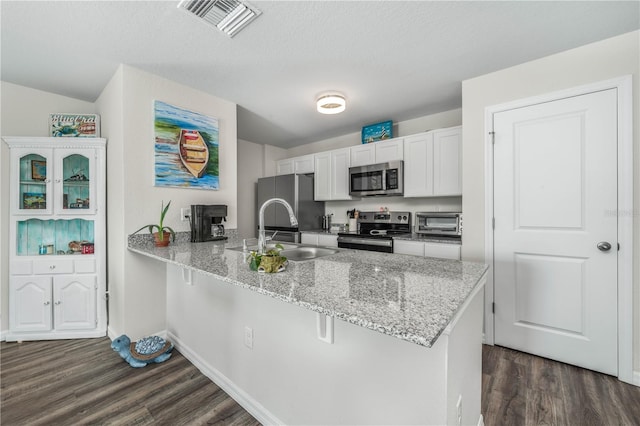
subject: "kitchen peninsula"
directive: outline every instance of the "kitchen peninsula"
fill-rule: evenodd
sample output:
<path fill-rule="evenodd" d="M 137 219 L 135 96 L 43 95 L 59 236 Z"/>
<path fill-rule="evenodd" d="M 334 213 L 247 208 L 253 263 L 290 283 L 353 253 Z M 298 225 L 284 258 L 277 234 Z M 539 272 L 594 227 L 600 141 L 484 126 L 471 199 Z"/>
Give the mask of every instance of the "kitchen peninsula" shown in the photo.
<path fill-rule="evenodd" d="M 129 250 L 167 263 L 166 283 L 167 299 L 167 334 L 181 353 L 264 424 L 477 424 L 480 417 L 482 319 L 486 265 L 476 263 L 350 250 L 303 262 L 289 262 L 286 271 L 276 274 L 264 274 L 251 271 L 245 261 L 246 253 L 230 249 L 243 245 L 233 234 L 227 242 L 179 243 L 157 249 L 149 240 L 130 236 Z"/>

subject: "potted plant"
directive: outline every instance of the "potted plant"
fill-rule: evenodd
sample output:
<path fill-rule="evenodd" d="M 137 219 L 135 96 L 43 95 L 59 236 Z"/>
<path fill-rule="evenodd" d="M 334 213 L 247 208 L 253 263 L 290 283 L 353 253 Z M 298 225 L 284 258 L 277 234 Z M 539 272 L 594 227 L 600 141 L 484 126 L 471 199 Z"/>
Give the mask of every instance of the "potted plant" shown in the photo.
<path fill-rule="evenodd" d="M 170 227 L 164 225 L 164 219 L 167 212 L 170 206 L 171 202 L 170 200 L 166 206 L 162 203 L 161 209 L 160 220 L 158 224 L 152 224 L 146 225 L 134 232 L 134 234 L 139 232 L 146 228 L 148 229 L 150 233 L 154 235 L 155 245 L 159 247 L 166 247 L 170 243 L 170 239 L 175 241 L 175 231 Z M 156 229 L 156 232 L 153 230 Z"/>
<path fill-rule="evenodd" d="M 283 271 L 285 270 L 287 258 L 280 255 L 280 251 L 284 248 L 281 244 L 276 244 L 275 247 L 262 254 L 252 250 L 247 260 L 251 270 L 260 272 L 275 273 Z"/>

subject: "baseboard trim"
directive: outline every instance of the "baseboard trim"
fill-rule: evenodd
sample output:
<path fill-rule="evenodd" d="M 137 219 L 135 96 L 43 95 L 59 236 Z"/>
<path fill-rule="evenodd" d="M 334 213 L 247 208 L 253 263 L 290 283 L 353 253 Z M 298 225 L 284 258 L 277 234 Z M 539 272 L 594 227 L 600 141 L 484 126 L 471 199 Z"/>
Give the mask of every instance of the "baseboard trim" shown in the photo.
<path fill-rule="evenodd" d="M 285 423 L 276 417 L 261 404 L 236 385 L 222 373 L 210 365 L 193 351 L 178 338 L 170 332 L 167 332 L 167 339 L 172 342 L 182 355 L 187 359 L 206 376 L 222 389 L 263 425 L 281 425 Z"/>
<path fill-rule="evenodd" d="M 633 374 L 633 380 L 632 384 L 633 384 L 636 386 L 640 387 L 640 371 L 634 371 Z"/>
<path fill-rule="evenodd" d="M 0 332 L 0 341 L 6 341 L 6 337 L 8 333 L 8 331 L 6 330 Z"/>

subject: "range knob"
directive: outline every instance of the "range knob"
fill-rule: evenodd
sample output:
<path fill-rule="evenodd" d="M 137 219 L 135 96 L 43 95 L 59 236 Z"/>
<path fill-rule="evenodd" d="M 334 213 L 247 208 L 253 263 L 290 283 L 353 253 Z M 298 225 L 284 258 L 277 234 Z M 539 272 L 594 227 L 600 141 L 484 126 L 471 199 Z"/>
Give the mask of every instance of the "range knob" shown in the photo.
<path fill-rule="evenodd" d="M 402 220 L 402 216 L 400 215 L 398 215 L 397 219 L 400 220 Z"/>
<path fill-rule="evenodd" d="M 403 220 L 407 221 L 406 220 L 408 219 L 406 215 L 404 217 L 403 215 Z"/>

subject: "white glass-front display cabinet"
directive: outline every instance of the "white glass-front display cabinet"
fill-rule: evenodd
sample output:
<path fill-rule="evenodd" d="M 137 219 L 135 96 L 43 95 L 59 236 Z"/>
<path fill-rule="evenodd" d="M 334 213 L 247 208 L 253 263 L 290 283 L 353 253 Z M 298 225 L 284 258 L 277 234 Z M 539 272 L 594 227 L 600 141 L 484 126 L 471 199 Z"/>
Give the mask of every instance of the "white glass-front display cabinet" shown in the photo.
<path fill-rule="evenodd" d="M 11 170 L 10 194 L 11 200 L 10 237 L 9 326 L 8 341 L 92 337 L 106 336 L 106 298 L 105 159 L 106 140 L 98 138 L 66 138 L 2 137 L 10 148 Z"/>

